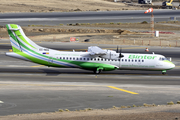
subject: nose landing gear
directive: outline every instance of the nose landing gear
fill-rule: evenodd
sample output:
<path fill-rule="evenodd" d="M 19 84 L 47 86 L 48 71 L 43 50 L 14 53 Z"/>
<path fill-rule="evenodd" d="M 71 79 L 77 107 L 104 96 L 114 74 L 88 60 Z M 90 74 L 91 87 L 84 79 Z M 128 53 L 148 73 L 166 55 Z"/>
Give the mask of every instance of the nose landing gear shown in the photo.
<path fill-rule="evenodd" d="M 163 70 L 162 73 L 164 76 L 166 74 L 166 70 Z"/>

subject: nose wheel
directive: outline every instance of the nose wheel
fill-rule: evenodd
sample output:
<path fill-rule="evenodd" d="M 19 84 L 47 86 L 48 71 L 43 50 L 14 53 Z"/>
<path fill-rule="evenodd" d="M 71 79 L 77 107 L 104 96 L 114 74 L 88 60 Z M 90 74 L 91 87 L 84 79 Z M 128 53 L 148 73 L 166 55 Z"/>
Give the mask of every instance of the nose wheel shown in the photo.
<path fill-rule="evenodd" d="M 164 75 L 166 75 L 166 70 L 163 70 L 162 73 Z"/>

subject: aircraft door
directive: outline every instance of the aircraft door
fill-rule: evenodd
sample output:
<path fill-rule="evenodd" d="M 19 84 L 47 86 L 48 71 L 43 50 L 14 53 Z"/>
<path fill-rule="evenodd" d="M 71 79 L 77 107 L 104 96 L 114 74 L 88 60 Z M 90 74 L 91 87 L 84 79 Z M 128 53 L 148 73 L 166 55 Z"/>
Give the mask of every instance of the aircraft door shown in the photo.
<path fill-rule="evenodd" d="M 163 66 L 163 62 L 161 61 L 165 60 L 161 58 L 163 57 L 159 57 L 158 61 L 156 62 L 156 66 L 161 67 Z"/>
<path fill-rule="evenodd" d="M 118 59 L 118 65 L 120 69 L 121 66 L 121 58 Z"/>
<path fill-rule="evenodd" d="M 52 66 L 53 62 L 53 57 L 49 56 L 48 67 Z"/>
<path fill-rule="evenodd" d="M 141 61 L 143 60 L 139 59 L 137 61 L 138 65 L 141 65 Z"/>
<path fill-rule="evenodd" d="M 120 67 L 120 59 L 116 59 L 116 60 L 111 59 L 110 62 L 110 64 Z"/>

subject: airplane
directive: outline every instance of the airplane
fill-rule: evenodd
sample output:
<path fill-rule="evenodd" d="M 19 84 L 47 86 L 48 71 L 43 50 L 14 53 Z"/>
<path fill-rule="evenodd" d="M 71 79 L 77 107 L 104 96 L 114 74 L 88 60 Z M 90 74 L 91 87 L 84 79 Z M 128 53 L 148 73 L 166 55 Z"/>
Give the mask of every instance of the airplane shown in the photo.
<path fill-rule="evenodd" d="M 20 26 L 15 24 L 8 24 L 6 25 L 12 47 L 13 52 L 7 52 L 6 55 L 12 57 L 13 57 L 43 65 L 50 67 L 77 68 L 93 71 L 96 75 L 103 71 L 122 70 L 143 70 L 156 71 L 160 71 L 163 73 L 161 74 L 166 74 L 166 71 L 174 68 L 175 66 L 171 61 L 167 60 L 167 58 L 162 55 L 158 54 L 141 54 L 127 53 L 123 53 L 119 52 L 118 48 L 117 46 L 117 51 L 109 50 L 104 50 L 100 48 L 97 46 L 92 46 L 88 47 L 88 51 L 86 52 L 66 51 L 61 51 L 47 48 L 39 46 L 27 37 Z"/>

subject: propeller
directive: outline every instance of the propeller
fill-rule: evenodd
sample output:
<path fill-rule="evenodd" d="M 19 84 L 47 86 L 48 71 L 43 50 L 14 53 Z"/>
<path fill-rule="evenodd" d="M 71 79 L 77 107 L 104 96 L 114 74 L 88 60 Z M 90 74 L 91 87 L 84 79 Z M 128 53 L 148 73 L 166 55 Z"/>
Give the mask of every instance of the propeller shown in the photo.
<path fill-rule="evenodd" d="M 118 53 L 118 45 L 117 48 L 116 53 Z"/>
<path fill-rule="evenodd" d="M 125 56 L 121 54 L 122 48 L 120 48 L 120 53 L 119 51 L 119 47 L 117 46 L 116 54 L 117 53 L 119 53 L 119 58 L 123 57 Z"/>
<path fill-rule="evenodd" d="M 120 52 L 119 56 L 120 58 L 125 56 L 121 54 L 122 48 L 120 48 Z"/>

